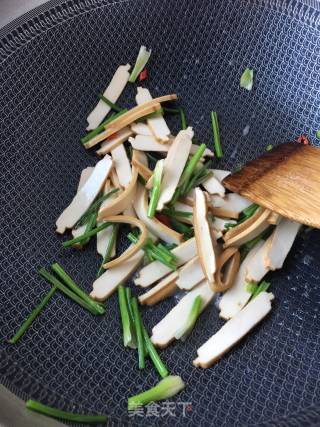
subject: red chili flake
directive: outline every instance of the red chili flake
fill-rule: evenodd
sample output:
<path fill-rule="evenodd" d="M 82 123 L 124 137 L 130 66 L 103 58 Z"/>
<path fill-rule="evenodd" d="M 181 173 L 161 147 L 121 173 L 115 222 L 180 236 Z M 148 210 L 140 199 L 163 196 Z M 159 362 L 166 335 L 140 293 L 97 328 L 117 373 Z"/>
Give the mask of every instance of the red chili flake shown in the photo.
<path fill-rule="evenodd" d="M 143 81 L 143 80 L 147 79 L 148 75 L 148 72 L 146 68 L 139 74 L 139 81 Z"/>
<path fill-rule="evenodd" d="M 171 227 L 170 219 L 167 215 L 161 214 L 156 214 L 156 218 L 165 225 L 169 227 Z"/>
<path fill-rule="evenodd" d="M 307 136 L 305 135 L 300 135 L 295 141 L 298 143 L 303 143 L 305 145 L 310 145 L 310 142 Z"/>

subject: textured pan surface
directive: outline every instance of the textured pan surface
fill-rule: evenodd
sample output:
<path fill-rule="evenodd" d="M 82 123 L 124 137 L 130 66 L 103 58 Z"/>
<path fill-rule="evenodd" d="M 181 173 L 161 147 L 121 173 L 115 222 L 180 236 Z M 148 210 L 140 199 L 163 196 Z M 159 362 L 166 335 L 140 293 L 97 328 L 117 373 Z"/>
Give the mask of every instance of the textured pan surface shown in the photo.
<path fill-rule="evenodd" d="M 81 286 L 89 291 L 99 263 L 93 243 L 83 253 L 71 250 L 62 251 L 61 238 L 54 234 L 54 224 L 58 215 L 73 197 L 82 168 L 97 161 L 80 147 L 79 138 L 84 132 L 87 115 L 119 63 L 134 62 L 139 45 L 144 44 L 154 49 L 149 67 L 150 77 L 146 84 L 156 96 L 176 91 L 199 140 L 210 141 L 209 110 L 218 110 L 225 157 L 218 166 L 232 168 L 260 154 L 267 144 L 290 140 L 302 132 L 313 135 L 320 124 L 320 50 L 319 15 L 315 2 L 298 2 L 153 0 L 109 2 L 96 0 L 79 1 L 53 2 L 24 17 L 2 31 L 0 43 L 1 214 L 0 291 L 0 375 L 3 383 L 22 397 L 32 397 L 63 409 L 110 413 L 120 424 L 201 426 L 278 425 L 289 426 L 316 425 L 320 418 L 320 364 L 319 349 L 320 267 L 319 263 L 320 235 L 318 231 L 302 235 L 297 241 L 283 269 L 270 277 L 276 297 L 271 315 L 245 340 L 211 369 L 194 369 L 191 364 L 197 347 L 213 334 L 222 324 L 214 307 L 207 309 L 187 343 L 176 343 L 161 353 L 172 373 L 181 375 L 187 384 L 187 389 L 172 401 L 192 403 L 184 418 L 180 405 L 173 415 L 129 418 L 126 413 L 126 397 L 154 385 L 158 378 L 150 364 L 144 372 L 138 372 L 135 352 L 123 350 L 116 296 L 109 300 L 106 317 L 93 317 L 62 296 L 56 295 L 19 344 L 12 347 L 5 342 L 49 287 L 35 275 L 37 266 L 59 261 Z M 171 299 L 152 309 L 143 309 L 143 316 L 149 329 L 168 312 L 175 300 Z M 239 78 L 246 65 L 255 69 L 255 83 L 252 93 L 239 89 Z M 133 102 L 134 90 L 131 86 L 119 103 L 125 106 L 128 99 Z"/>

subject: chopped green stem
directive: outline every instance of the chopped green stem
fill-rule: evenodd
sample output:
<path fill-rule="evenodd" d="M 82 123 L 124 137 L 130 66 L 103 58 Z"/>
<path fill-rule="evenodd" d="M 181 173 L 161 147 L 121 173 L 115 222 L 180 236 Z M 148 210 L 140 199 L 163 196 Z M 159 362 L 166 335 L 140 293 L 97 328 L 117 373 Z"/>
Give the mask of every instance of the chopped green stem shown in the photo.
<path fill-rule="evenodd" d="M 178 376 L 168 376 L 163 379 L 154 387 L 146 391 L 136 395 L 128 398 L 128 409 L 133 410 L 141 406 L 149 403 L 166 399 L 174 396 L 185 388 L 185 385 L 182 379 Z"/>
<path fill-rule="evenodd" d="M 183 194 L 193 173 L 196 167 L 206 148 L 206 144 L 201 144 L 197 150 L 188 162 L 182 174 L 180 179 L 179 186 L 182 186 L 182 192 Z"/>
<path fill-rule="evenodd" d="M 193 234 L 193 229 L 190 225 L 190 227 L 179 221 L 176 218 L 172 217 L 171 219 L 170 217 L 170 222 L 173 228 L 177 231 L 183 234 L 186 239 L 189 239 Z"/>
<path fill-rule="evenodd" d="M 144 344 L 141 319 L 138 306 L 137 300 L 134 296 L 131 300 L 133 314 L 137 340 L 138 350 L 139 369 L 144 369 L 145 365 L 145 357 Z"/>
<path fill-rule="evenodd" d="M 179 108 L 180 117 L 181 125 L 181 129 L 183 130 L 187 129 L 186 116 L 185 111 L 181 108 Z"/>
<path fill-rule="evenodd" d="M 151 218 L 154 217 L 158 203 L 160 195 L 161 187 L 161 183 L 164 165 L 164 160 L 162 159 L 157 162 L 154 170 L 153 179 L 153 186 L 151 191 L 151 195 L 149 203 L 147 215 Z"/>
<path fill-rule="evenodd" d="M 51 268 L 62 281 L 76 294 L 84 301 L 88 304 L 92 306 L 94 310 L 98 312 L 99 314 L 103 314 L 105 313 L 105 309 L 102 305 L 95 301 L 90 298 L 74 281 L 58 263 L 51 264 Z"/>
<path fill-rule="evenodd" d="M 256 291 L 257 287 L 257 284 L 252 282 L 247 282 L 246 285 L 246 291 L 252 294 Z"/>
<path fill-rule="evenodd" d="M 119 112 L 120 113 L 114 114 L 113 114 L 107 119 L 103 122 L 95 129 L 86 134 L 85 136 L 80 139 L 82 144 L 84 144 L 86 143 L 105 130 L 105 126 L 112 122 L 112 121 L 116 119 L 128 111 L 127 109 L 124 109 Z"/>
<path fill-rule="evenodd" d="M 130 346 L 128 347 L 132 347 L 132 337 L 130 323 L 130 318 L 128 309 L 127 304 L 125 289 L 121 284 L 118 288 L 118 299 L 121 317 L 122 326 L 123 334 L 123 342 L 125 347 Z"/>
<path fill-rule="evenodd" d="M 179 195 L 179 197 L 181 197 L 187 195 L 191 190 L 199 185 L 212 174 L 212 172 L 208 170 L 211 165 L 211 160 L 207 162 L 197 170 L 194 173 L 189 180 L 189 181 L 185 187 L 184 192 Z"/>
<path fill-rule="evenodd" d="M 251 205 L 244 209 L 242 212 L 246 217 L 249 217 L 253 215 L 259 207 L 259 205 L 257 204 L 251 204 Z"/>
<path fill-rule="evenodd" d="M 257 287 L 253 293 L 251 299 L 251 300 L 253 299 L 262 292 L 263 292 L 267 291 L 271 284 L 270 282 L 262 281 Z"/>
<path fill-rule="evenodd" d="M 319 138 L 320 138 L 320 130 L 319 128 L 316 132 L 316 137 Z"/>
<path fill-rule="evenodd" d="M 145 67 L 150 57 L 151 53 L 151 49 L 148 51 L 145 46 L 141 46 L 134 66 L 133 70 L 130 75 L 129 80 L 130 83 L 134 83 L 140 73 Z"/>
<path fill-rule="evenodd" d="M 97 213 L 103 202 L 109 198 L 114 194 L 120 190 L 116 188 L 105 194 L 97 197 L 96 199 L 85 212 L 76 223 L 75 228 L 76 228 L 84 224 L 88 221 L 92 214 L 96 214 L 97 216 Z"/>
<path fill-rule="evenodd" d="M 173 114 L 180 114 L 180 110 L 175 108 L 163 107 L 163 111 L 166 113 Z"/>
<path fill-rule="evenodd" d="M 166 246 L 161 243 L 158 243 L 157 248 L 158 246 L 158 249 L 163 251 L 163 252 L 167 254 L 167 256 L 171 258 L 173 260 L 177 260 L 177 256 L 170 251 L 175 247 L 175 246 L 171 249 L 170 249 Z"/>
<path fill-rule="evenodd" d="M 97 215 L 96 213 L 92 213 L 89 218 L 88 222 L 86 223 L 85 232 L 86 233 L 87 233 L 93 229 L 96 225 L 96 219 Z M 81 242 L 81 247 L 85 246 L 89 241 L 91 239 L 89 238 Z"/>
<path fill-rule="evenodd" d="M 248 68 L 246 68 L 242 74 L 240 80 L 240 87 L 243 88 L 248 89 L 246 90 L 251 91 L 253 86 L 253 70 Z"/>
<path fill-rule="evenodd" d="M 215 151 L 217 158 L 221 158 L 223 157 L 223 153 L 220 140 L 220 136 L 218 122 L 217 113 L 213 111 L 212 110 L 211 115 L 212 128 L 214 139 L 214 143 Z"/>
<path fill-rule="evenodd" d="M 147 120 L 158 116 L 163 113 L 163 109 L 162 108 L 158 110 L 141 117 L 141 118 L 135 120 L 136 124 L 138 122 L 143 122 Z"/>
<path fill-rule="evenodd" d="M 149 336 L 145 327 L 142 324 L 142 329 L 144 341 L 145 346 L 156 369 L 161 377 L 164 378 L 168 376 L 169 372 L 166 366 L 162 361 Z"/>
<path fill-rule="evenodd" d="M 117 105 L 112 102 L 102 94 L 98 94 L 99 99 L 103 101 L 105 103 L 113 110 L 116 112 L 120 112 L 124 109 L 121 108 Z"/>
<path fill-rule="evenodd" d="M 192 217 L 193 214 L 190 212 L 180 211 L 176 210 L 173 208 L 167 208 L 169 209 L 164 209 L 163 208 L 162 213 L 170 217 L 177 217 L 188 218 Z"/>
<path fill-rule="evenodd" d="M 58 287 L 54 286 L 49 291 L 42 300 L 33 310 L 28 317 L 23 323 L 15 334 L 9 341 L 9 343 L 14 344 L 21 338 L 32 323 L 37 317 L 44 308 L 51 298 L 55 292 L 57 288 Z"/>
<path fill-rule="evenodd" d="M 93 314 L 99 314 L 99 312 L 90 304 L 86 302 L 61 282 L 43 268 L 38 269 L 38 274 L 46 280 L 47 282 L 56 287 L 62 292 L 75 302 Z"/>
<path fill-rule="evenodd" d="M 146 153 L 147 158 L 151 161 L 155 163 L 159 160 L 150 154 L 151 153 L 146 152 L 145 155 Z"/>
<path fill-rule="evenodd" d="M 54 418 L 82 423 L 103 423 L 107 422 L 107 416 L 103 415 L 85 415 L 68 412 L 57 409 L 41 403 L 35 400 L 29 399 L 26 403 L 26 407 L 29 409 Z"/>
<path fill-rule="evenodd" d="M 268 144 L 266 147 L 266 151 L 271 151 L 273 149 L 273 145 L 272 144 Z"/>
<path fill-rule="evenodd" d="M 189 315 L 188 313 L 188 317 L 184 326 L 176 332 L 175 337 L 178 339 L 182 339 L 180 340 L 185 341 L 187 337 L 191 332 L 201 312 L 201 310 L 202 300 L 200 295 L 199 295 L 194 299 Z"/>
<path fill-rule="evenodd" d="M 112 251 L 114 246 L 115 246 L 119 229 L 119 224 L 115 224 L 111 227 L 113 227 L 111 236 L 108 242 L 107 248 L 102 262 L 97 273 L 97 278 L 101 276 L 105 271 L 104 264 L 105 264 L 110 261 Z"/>
<path fill-rule="evenodd" d="M 198 178 L 193 180 L 191 184 L 187 189 L 186 194 L 188 194 L 193 188 L 197 187 L 201 184 L 211 176 L 213 175 L 212 171 L 206 171 L 203 175 L 198 177 Z"/>
<path fill-rule="evenodd" d="M 106 222 L 87 232 L 82 235 L 67 241 L 63 242 L 63 247 L 66 248 L 67 248 L 74 245 L 76 243 L 80 243 L 84 241 L 88 238 L 90 238 L 95 235 L 99 232 L 108 227 L 114 224 L 110 222 Z"/>

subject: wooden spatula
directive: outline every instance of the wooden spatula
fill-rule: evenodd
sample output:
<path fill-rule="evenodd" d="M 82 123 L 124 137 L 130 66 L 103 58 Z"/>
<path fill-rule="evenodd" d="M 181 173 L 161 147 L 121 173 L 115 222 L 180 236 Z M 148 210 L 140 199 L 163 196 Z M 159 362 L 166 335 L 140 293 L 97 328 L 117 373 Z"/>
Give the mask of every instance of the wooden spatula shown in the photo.
<path fill-rule="evenodd" d="M 280 145 L 272 150 L 245 165 L 240 171 L 226 177 L 223 182 L 226 188 L 243 196 L 262 206 L 290 219 L 313 227 L 320 228 L 320 149 L 311 146 L 293 142 Z"/>

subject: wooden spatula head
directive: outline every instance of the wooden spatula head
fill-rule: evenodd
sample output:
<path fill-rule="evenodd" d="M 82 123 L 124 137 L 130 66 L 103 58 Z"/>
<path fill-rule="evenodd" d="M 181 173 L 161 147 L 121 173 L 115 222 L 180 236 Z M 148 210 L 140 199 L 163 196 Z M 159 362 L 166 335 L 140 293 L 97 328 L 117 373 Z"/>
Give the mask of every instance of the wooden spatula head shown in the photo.
<path fill-rule="evenodd" d="M 295 143 L 282 144 L 247 164 L 239 171 L 226 177 L 223 182 L 226 188 L 243 196 L 264 207 L 292 220 L 320 229 L 320 149 L 307 145 Z"/>

